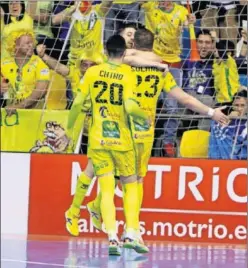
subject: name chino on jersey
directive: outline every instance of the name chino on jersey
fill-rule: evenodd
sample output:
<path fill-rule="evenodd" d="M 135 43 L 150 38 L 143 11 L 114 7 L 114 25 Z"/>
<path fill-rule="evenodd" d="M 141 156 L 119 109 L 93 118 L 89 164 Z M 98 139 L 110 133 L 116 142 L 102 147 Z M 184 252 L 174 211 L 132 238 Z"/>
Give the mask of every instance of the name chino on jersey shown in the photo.
<path fill-rule="evenodd" d="M 124 64 L 118 65 L 107 62 L 107 63 L 92 67 L 88 69 L 83 79 L 81 80 L 79 89 L 85 94 L 89 94 L 91 99 L 92 119 L 89 137 L 89 148 L 94 149 L 112 150 L 121 151 L 128 151 L 133 149 L 133 141 L 130 128 L 129 119 L 124 107 L 124 103 L 126 100 L 134 98 L 134 92 L 136 84 L 136 76 L 132 71 L 130 66 Z"/>
<path fill-rule="evenodd" d="M 152 67 L 132 67 L 132 71 L 136 76 L 136 81 L 137 81 L 135 93 L 135 98 L 136 100 L 147 115 L 148 115 L 152 122 L 150 127 L 142 121 L 139 125 L 138 121 L 131 120 L 132 133 L 135 144 L 136 143 L 153 142 L 154 138 L 155 122 L 157 102 L 161 91 L 170 92 L 173 88 L 178 87 L 173 77 L 169 71 L 165 76 L 158 68 Z"/>

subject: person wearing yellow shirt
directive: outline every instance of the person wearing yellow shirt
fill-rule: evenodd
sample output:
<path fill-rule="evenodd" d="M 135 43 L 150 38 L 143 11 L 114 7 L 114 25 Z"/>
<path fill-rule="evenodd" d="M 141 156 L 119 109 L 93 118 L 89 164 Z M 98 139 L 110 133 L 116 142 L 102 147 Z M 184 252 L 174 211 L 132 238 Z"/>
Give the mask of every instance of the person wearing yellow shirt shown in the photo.
<path fill-rule="evenodd" d="M 224 105 L 222 104 L 230 105 L 233 99 L 233 97 L 238 91 L 240 87 L 238 70 L 236 62 L 234 58 L 235 45 L 232 41 L 226 40 L 222 40 L 215 45 L 217 49 L 215 53 L 216 58 L 214 61 L 213 67 L 214 85 L 216 93 L 216 101 L 218 105 Z"/>
<path fill-rule="evenodd" d="M 58 14 L 54 15 L 52 20 L 54 25 L 59 24 L 65 21 L 69 21 L 73 24 L 69 40 L 70 42 L 69 65 L 75 65 L 76 61 L 83 53 L 88 53 L 86 54 L 94 56 L 94 53 L 102 54 L 103 59 L 104 57 L 103 34 L 104 21 L 106 13 L 108 12 L 111 5 L 113 1 L 106 0 L 99 4 L 93 6 L 91 2 L 87 1 L 82 1 L 80 5 L 71 7 L 65 10 Z"/>
<path fill-rule="evenodd" d="M 26 9 L 24 1 L 20 1 L 16 0 L 18 1 L 9 1 L 9 3 L 2 8 L 0 9 L 1 17 L 1 41 L 2 45 L 1 47 L 2 51 L 1 52 L 2 58 L 6 58 L 10 56 L 7 49 L 8 44 L 6 43 L 6 39 L 13 31 L 17 31 L 21 29 L 24 29 L 32 31 L 33 29 L 33 16 L 35 12 L 37 4 L 37 0 L 31 1 L 33 0 L 28 0 L 28 4 Z"/>
<path fill-rule="evenodd" d="M 55 38 L 54 35 L 52 27 L 53 27 L 52 18 L 54 6 L 54 1 L 43 0 L 37 2 L 37 8 L 35 14 L 33 15 L 34 25 L 34 31 L 36 36 L 36 40 L 37 40 L 39 44 L 45 44 L 46 46 L 46 53 L 53 57 L 58 59 L 60 57 L 62 46 L 63 48 L 63 42 L 59 38 Z M 65 53 L 63 53 L 63 59 L 66 57 Z M 28 4 L 28 0 L 25 0 L 25 3 Z"/>
<path fill-rule="evenodd" d="M 132 120 L 132 134 L 136 150 L 138 182 L 139 204 L 139 208 L 141 208 L 143 199 L 143 180 L 146 175 L 148 167 L 148 163 L 153 145 L 155 126 L 156 104 L 161 91 L 166 91 L 169 96 L 173 97 L 182 104 L 191 109 L 204 115 L 210 116 L 215 120 L 219 122 L 227 122 L 228 118 L 222 113 L 220 108 L 214 110 L 200 102 L 200 101 L 183 91 L 177 84 L 171 73 L 167 72 L 165 75 L 157 68 L 151 67 L 141 67 L 143 68 L 132 67 L 132 71 L 136 75 L 137 87 L 134 92 L 135 97 L 134 98 L 139 104 L 141 108 L 151 120 L 150 126 L 137 124 Z M 138 29 L 135 33 L 134 44 L 137 50 L 151 52 L 153 47 L 154 37 L 150 31 L 146 29 Z M 101 213 L 99 207 L 99 196 L 94 200 L 87 204 L 87 209 L 90 203 L 91 211 L 91 219 L 97 226 L 101 226 Z M 139 232 L 137 233 L 139 241 L 143 242 Z M 124 194 L 124 203 L 126 198 Z"/>
<path fill-rule="evenodd" d="M 126 236 L 134 241 L 131 247 L 137 251 L 143 249 L 143 246 L 136 240 L 134 227 L 139 223 L 138 214 L 138 200 L 135 153 L 132 140 L 128 117 L 130 115 L 137 119 L 143 120 L 146 124 L 148 118 L 133 98 L 133 93 L 136 86 L 136 81 L 135 77 L 132 73 L 130 66 L 125 65 L 122 61 L 126 50 L 124 38 L 116 34 L 108 40 L 106 46 L 110 61 L 100 65 L 89 68 L 80 84 L 80 92 L 74 102 L 69 114 L 67 128 L 70 133 L 80 112 L 82 103 L 89 97 L 92 103 L 92 125 L 90 129 L 88 155 L 93 163 L 94 171 L 99 180 L 102 195 L 101 200 L 101 210 L 109 241 L 109 255 L 120 255 L 121 253 L 116 227 L 114 196 L 115 183 L 114 180 L 115 168 L 119 170 L 122 183 L 127 198 L 124 205 L 129 210 L 125 213 L 126 223 Z M 68 225 L 72 224 L 74 217 L 78 215 L 80 209 L 75 207 L 66 212 L 66 217 Z M 87 189 L 86 185 L 79 178 L 77 187 Z M 125 248 L 126 243 L 122 244 Z"/>
<path fill-rule="evenodd" d="M 180 68 L 180 64 L 181 60 L 180 56 L 181 50 L 180 39 L 183 26 L 186 26 L 190 23 L 195 23 L 195 15 L 189 15 L 187 9 L 181 5 L 177 4 L 172 1 L 156 1 L 152 2 L 146 2 L 141 5 L 145 13 L 145 24 L 146 28 L 150 30 L 155 36 L 155 40 L 153 49 L 156 54 L 162 57 L 163 61 L 167 63 L 171 66 Z"/>
<path fill-rule="evenodd" d="M 104 40 L 108 40 L 108 38 L 114 34 L 120 29 L 123 22 L 128 23 L 137 23 L 139 20 L 139 11 L 140 9 L 139 4 L 137 0 L 114 0 L 113 4 L 106 17 L 105 25 Z"/>
<path fill-rule="evenodd" d="M 170 69 L 178 85 L 182 86 L 181 64 L 181 60 L 180 56 L 181 52 L 181 34 L 184 26 L 195 23 L 195 15 L 188 15 L 188 10 L 183 6 L 171 1 L 165 1 L 155 1 L 143 3 L 141 7 L 143 8 L 145 15 L 145 25 L 155 36 L 153 51 L 162 58 L 163 62 L 168 64 L 172 69 Z M 175 131 L 171 133 L 166 134 L 167 139 L 166 144 L 166 154 L 168 155 L 175 156 L 176 152 L 174 149 L 176 145 L 175 140 L 176 140 Z M 165 98 L 167 103 L 166 107 L 169 114 L 178 112 L 178 102 L 173 98 Z M 177 129 L 178 125 L 178 119 L 171 118 L 166 121 L 167 129 Z"/>
<path fill-rule="evenodd" d="M 16 109 L 22 109 L 43 108 L 44 104 L 44 100 L 49 85 L 50 77 L 50 72 L 48 67 L 39 57 L 34 54 L 35 37 L 32 31 L 23 30 L 23 31 L 12 32 L 8 39 L 7 39 L 9 47 L 8 47 L 11 57 L 1 61 L 1 73 L 3 77 L 9 81 L 9 88 L 6 95 L 7 103 L 6 109 L 9 115 L 15 112 Z"/>

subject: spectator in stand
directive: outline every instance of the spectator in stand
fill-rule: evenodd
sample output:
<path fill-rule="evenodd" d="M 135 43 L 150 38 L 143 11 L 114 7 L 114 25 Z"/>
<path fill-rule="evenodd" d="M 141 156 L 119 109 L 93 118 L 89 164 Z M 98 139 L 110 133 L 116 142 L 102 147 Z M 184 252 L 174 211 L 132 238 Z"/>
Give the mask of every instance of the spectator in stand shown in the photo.
<path fill-rule="evenodd" d="M 238 23 L 236 17 L 236 1 L 228 0 L 211 0 L 206 10 L 202 11 L 202 15 L 201 26 L 208 29 L 217 31 L 217 35 L 220 39 L 229 40 L 236 44 L 237 40 L 238 32 Z"/>
<path fill-rule="evenodd" d="M 12 0 L 14 1 L 8 1 L 6 5 L 6 3 L 1 3 L 0 14 L 1 12 L 1 45 L 2 43 L 1 50 L 2 48 L 1 54 L 2 58 L 6 58 L 10 56 L 7 49 L 6 39 L 13 31 L 17 31 L 21 29 L 24 29 L 32 31 L 33 29 L 33 16 L 34 16 L 37 5 L 37 0 L 28 0 L 28 4 L 26 9 L 24 1 L 16 1 Z"/>
<path fill-rule="evenodd" d="M 11 57 L 5 60 L 1 61 L 1 71 L 3 78 L 9 81 L 8 90 L 5 96 L 7 104 L 6 108 L 10 116 L 16 109 L 20 109 L 43 108 L 44 104 L 44 99 L 49 85 L 50 77 L 50 72 L 48 67 L 39 57 L 34 54 L 35 37 L 33 31 L 23 30 L 22 31 L 12 32 L 6 41 L 8 45 L 8 49 Z"/>
<path fill-rule="evenodd" d="M 247 71 L 248 67 L 247 65 L 248 55 L 247 57 L 248 47 L 247 43 L 248 41 L 248 36 L 247 31 L 243 30 L 242 29 L 241 34 L 242 37 L 239 43 L 237 45 L 237 56 L 236 60 L 239 74 L 240 78 L 240 84 L 246 86 L 248 85 L 248 80 Z"/>
<path fill-rule="evenodd" d="M 179 86 L 182 86 L 181 61 L 180 55 L 181 49 L 180 39 L 183 27 L 195 23 L 195 15 L 188 15 L 188 11 L 186 8 L 171 1 L 161 1 L 157 2 L 144 2 L 141 7 L 142 7 L 145 13 L 145 27 L 155 34 L 155 39 L 153 48 L 155 53 L 163 59 L 163 62 L 169 64 L 170 70 L 176 81 Z M 179 123 L 177 119 L 164 120 L 164 146 L 165 156 L 170 157 L 176 156 L 176 149 L 177 131 Z M 164 112 L 167 114 L 176 114 L 178 109 L 177 101 L 173 98 L 163 93 L 160 100 L 160 104 L 163 102 L 160 112 Z"/>
<path fill-rule="evenodd" d="M 36 38 L 39 44 L 45 44 L 47 49 L 47 53 L 52 56 L 58 59 L 61 53 L 61 50 L 63 46 L 63 42 L 58 39 L 59 38 L 54 38 L 54 35 L 52 29 L 53 24 L 52 23 L 52 18 L 54 6 L 54 1 L 38 1 L 37 4 L 37 8 L 35 14 L 33 15 L 34 27 Z M 26 4 L 27 3 L 29 1 L 25 0 Z"/>
<path fill-rule="evenodd" d="M 180 39 L 183 26 L 188 26 L 189 23 L 194 24 L 195 22 L 195 17 L 193 14 L 189 15 L 186 8 L 171 1 L 161 1 L 157 2 L 146 2 L 141 6 L 145 12 L 145 27 L 151 31 L 155 36 L 154 48 L 154 52 L 162 58 L 164 62 L 170 65 L 170 67 L 174 67 L 181 68 L 181 57 L 180 59 L 181 48 Z"/>
<path fill-rule="evenodd" d="M 222 40 L 216 44 L 215 60 L 213 65 L 214 85 L 216 92 L 216 101 L 218 106 L 229 105 L 232 103 L 233 97 L 237 92 L 240 87 L 239 80 L 239 76 L 236 62 L 234 58 L 235 48 L 234 43 L 228 40 Z"/>
<path fill-rule="evenodd" d="M 107 14 L 105 24 L 104 38 L 105 42 L 107 41 L 109 37 L 115 34 L 121 27 L 123 22 L 124 23 L 137 23 L 139 19 L 139 11 L 140 9 L 138 1 L 134 0 L 115 0 L 112 6 Z"/>
<path fill-rule="evenodd" d="M 232 103 L 232 107 L 227 109 L 225 113 L 229 114 L 230 119 L 230 123 L 226 126 L 221 125 L 213 121 L 211 127 L 211 132 L 209 146 L 209 158 L 216 159 L 248 159 L 247 150 L 248 143 L 247 140 L 247 115 L 248 107 L 247 88 L 242 90 L 235 94 Z"/>
<path fill-rule="evenodd" d="M 103 21 L 105 16 L 109 10 L 112 4 L 112 1 L 106 0 L 101 3 L 101 4 L 93 6 L 90 1 L 82 1 L 79 7 L 76 10 L 76 4 L 70 8 L 65 10 L 60 13 L 53 16 L 53 25 L 60 24 L 66 21 L 70 22 L 74 19 L 72 30 L 70 37 L 70 42 L 69 65 L 75 65 L 76 61 L 81 55 L 83 53 L 87 53 L 85 54 L 94 56 L 94 53 L 101 53 L 104 59 L 103 38 Z"/>
<path fill-rule="evenodd" d="M 214 56 L 215 46 L 216 48 L 215 39 L 215 34 L 206 29 L 201 29 L 197 34 L 197 46 L 198 52 L 200 56 L 200 61 L 193 62 L 189 60 L 184 61 L 182 68 L 183 70 L 183 90 L 195 97 L 202 102 L 210 107 L 214 107 L 215 96 L 214 81 L 212 73 Z M 183 130 L 187 130 L 187 128 L 198 128 L 208 130 L 210 126 L 210 120 L 206 120 L 183 120 Z M 197 114 L 192 111 L 187 109 L 186 108 L 185 114 Z"/>
<path fill-rule="evenodd" d="M 215 41 L 210 31 L 206 29 L 203 29 L 198 32 L 196 36 L 197 42 L 197 49 L 200 56 L 200 61 L 193 62 L 187 59 L 183 64 L 183 87 L 184 91 L 188 92 L 188 93 L 201 95 L 214 96 L 215 91 L 214 88 L 214 83 L 212 77 L 212 68 L 214 57 L 215 46 Z"/>

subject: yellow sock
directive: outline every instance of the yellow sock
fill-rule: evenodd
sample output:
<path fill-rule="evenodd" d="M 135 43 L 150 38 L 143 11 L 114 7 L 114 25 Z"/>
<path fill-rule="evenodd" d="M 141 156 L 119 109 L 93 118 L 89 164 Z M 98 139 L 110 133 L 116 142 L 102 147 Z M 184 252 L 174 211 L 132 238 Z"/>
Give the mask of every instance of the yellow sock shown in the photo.
<path fill-rule="evenodd" d="M 101 190 L 93 201 L 94 205 L 95 208 L 99 208 L 100 211 L 101 198 L 102 196 L 101 195 Z M 115 188 L 118 183 L 118 180 L 115 180 Z"/>
<path fill-rule="evenodd" d="M 90 184 L 92 180 L 91 178 L 87 176 L 84 172 L 82 172 L 77 182 L 76 188 L 76 192 L 75 192 L 71 207 L 71 211 L 74 215 L 78 215 L 80 211 L 80 207 L 86 195 Z"/>
<path fill-rule="evenodd" d="M 143 201 L 143 183 L 138 183 L 138 189 L 139 203 L 139 211 L 141 209 Z"/>
<path fill-rule="evenodd" d="M 102 196 L 101 194 L 101 190 L 93 201 L 94 205 L 95 208 L 99 208 L 100 211 L 101 200 Z"/>
<path fill-rule="evenodd" d="M 124 206 L 124 210 L 126 221 L 126 229 L 130 228 L 133 229 L 139 229 L 139 205 L 138 190 L 137 181 L 132 183 L 123 184 L 124 196 L 123 200 Z"/>
<path fill-rule="evenodd" d="M 116 212 L 114 202 L 114 195 L 115 183 L 114 176 L 112 175 L 105 175 L 107 176 L 100 177 L 99 180 L 100 187 L 101 193 L 101 205 L 100 205 L 103 222 L 104 222 L 107 233 L 116 232 Z"/>

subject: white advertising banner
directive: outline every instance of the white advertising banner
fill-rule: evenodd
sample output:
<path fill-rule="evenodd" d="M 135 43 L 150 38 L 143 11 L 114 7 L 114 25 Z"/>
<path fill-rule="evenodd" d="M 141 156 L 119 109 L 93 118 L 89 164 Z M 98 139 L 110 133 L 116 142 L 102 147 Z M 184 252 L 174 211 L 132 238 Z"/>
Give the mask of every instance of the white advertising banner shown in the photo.
<path fill-rule="evenodd" d="M 1 152 L 1 219 L 1 235 L 7 235 L 11 234 L 18 235 L 28 235 L 28 226 L 29 192 L 30 170 L 30 154 L 14 153 L 5 153 Z"/>

